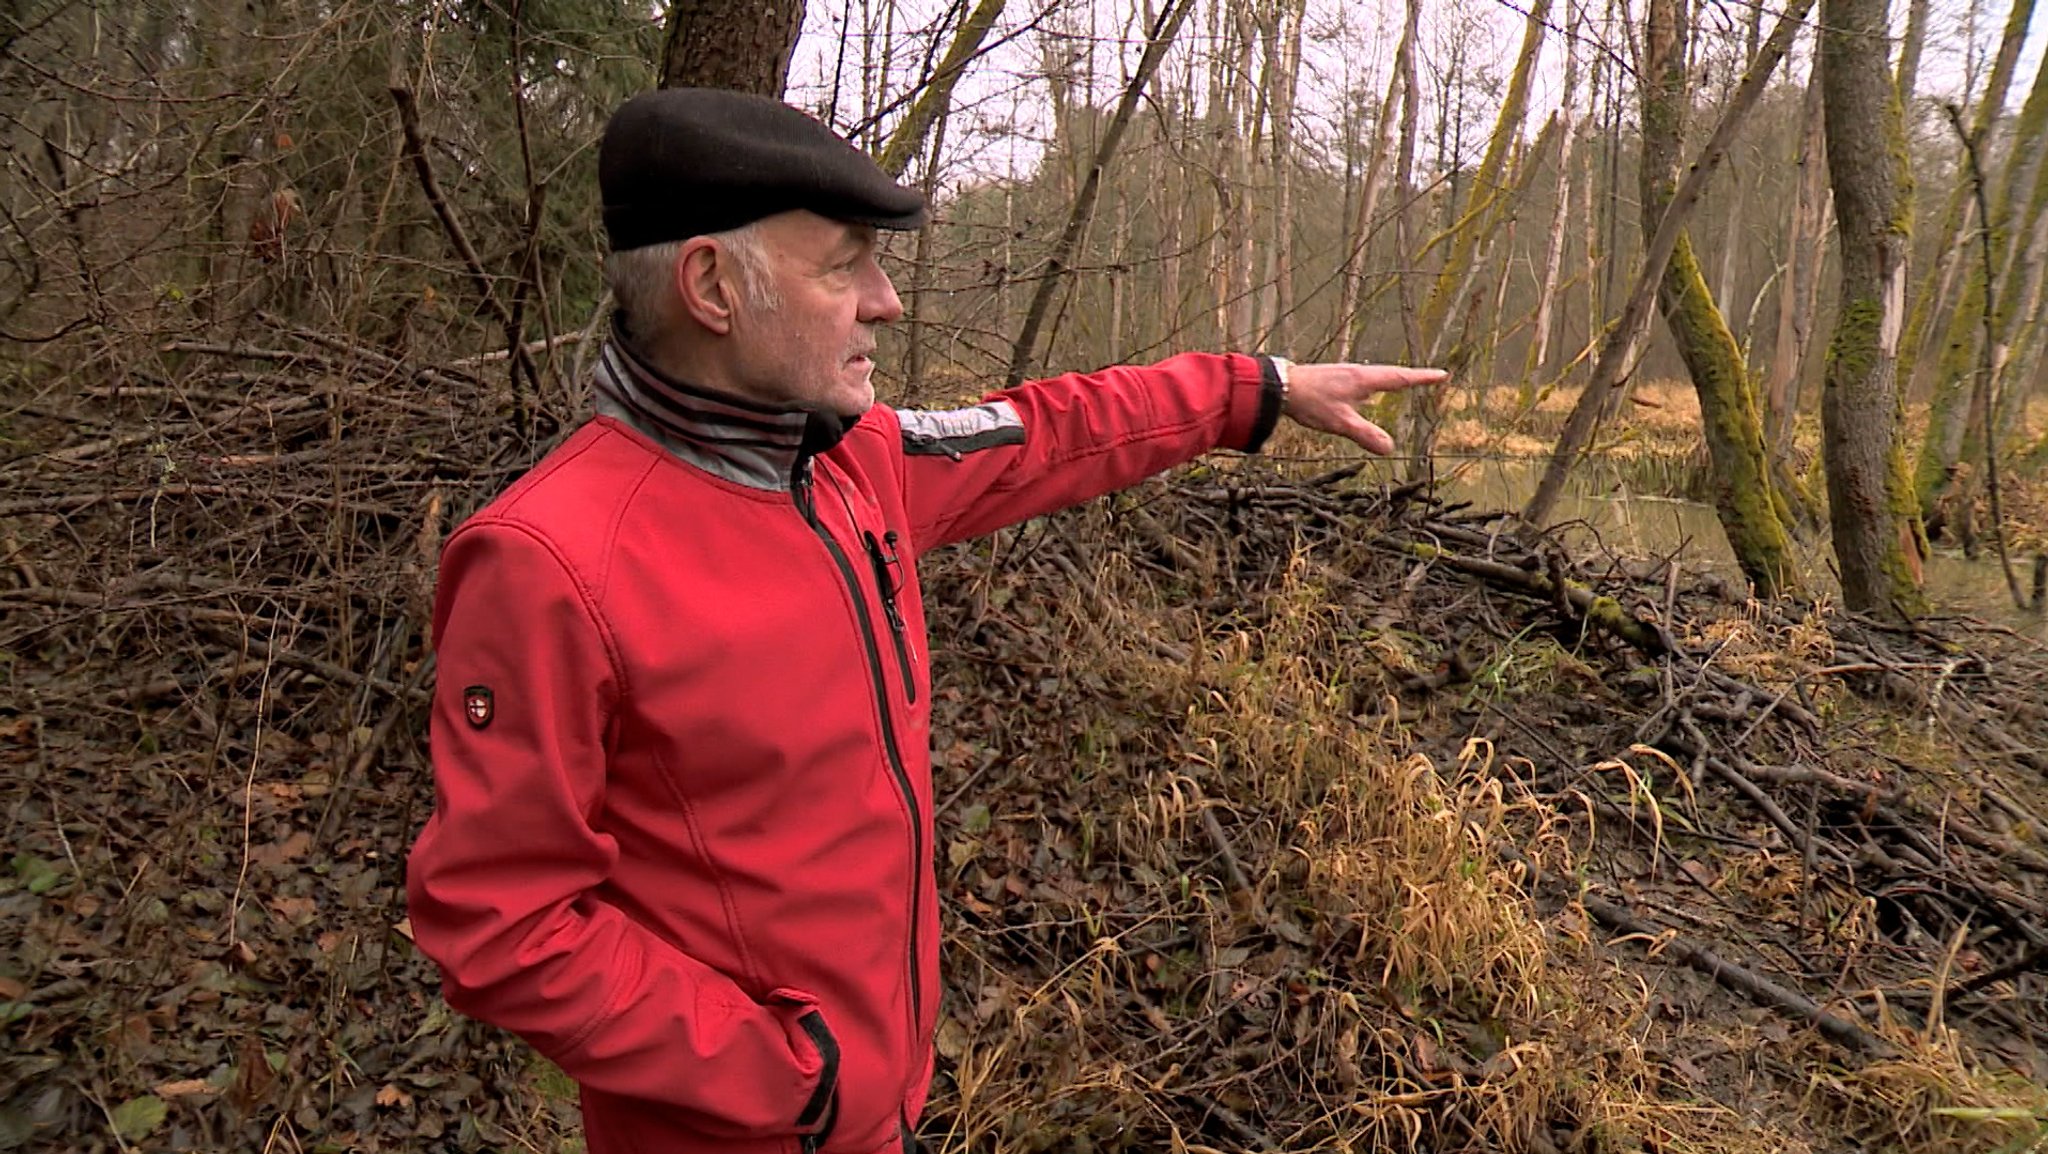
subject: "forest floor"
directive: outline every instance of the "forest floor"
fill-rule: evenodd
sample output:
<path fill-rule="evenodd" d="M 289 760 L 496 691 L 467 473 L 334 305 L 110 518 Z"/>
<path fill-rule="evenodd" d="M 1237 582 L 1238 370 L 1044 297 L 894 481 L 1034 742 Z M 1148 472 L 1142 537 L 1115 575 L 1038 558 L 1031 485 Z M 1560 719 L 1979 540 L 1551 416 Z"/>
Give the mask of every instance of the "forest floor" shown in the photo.
<path fill-rule="evenodd" d="M 1898 629 L 1801 602 L 1758 604 L 1699 568 L 1518 537 L 1501 518 L 1316 462 L 1291 438 L 1266 462 L 1217 461 L 927 559 L 941 883 L 947 931 L 939 1071 L 923 1135 L 938 1150 L 2031 1151 L 2048 1142 L 2048 645 L 1966 616 Z M 451 521 L 504 484 L 527 449 L 510 439 L 459 435 L 491 395 L 475 365 L 412 370 L 318 333 L 276 332 L 230 355 L 192 350 L 95 392 L 40 377 L 8 411 L 0 473 L 0 794 L 13 832 L 0 886 L 0 1150 L 575 1150 L 572 1088 L 519 1042 L 450 1013 L 405 932 L 401 863 L 430 802 L 421 702 L 433 666 L 420 645 L 434 549 Z"/>

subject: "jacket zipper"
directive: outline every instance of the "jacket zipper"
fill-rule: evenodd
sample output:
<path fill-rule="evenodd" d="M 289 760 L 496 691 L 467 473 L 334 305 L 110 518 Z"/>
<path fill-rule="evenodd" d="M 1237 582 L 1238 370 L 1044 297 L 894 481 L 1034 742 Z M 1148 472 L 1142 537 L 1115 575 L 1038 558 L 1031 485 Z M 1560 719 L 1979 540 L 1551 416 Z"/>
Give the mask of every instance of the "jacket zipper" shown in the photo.
<path fill-rule="evenodd" d="M 873 682 L 876 688 L 886 759 L 909 811 L 912 854 L 911 914 L 909 932 L 908 974 L 912 1017 L 911 1037 L 915 1041 L 922 1018 L 922 996 L 919 972 L 919 928 L 921 921 L 922 869 L 926 854 L 921 817 L 912 784 L 900 756 L 879 648 L 862 587 L 847 555 L 817 516 L 812 491 L 813 474 L 811 458 L 803 457 L 796 462 L 791 493 L 799 513 L 825 546 L 850 591 Z M 883 595 L 893 625 L 901 628 L 891 596 Z"/>
<path fill-rule="evenodd" d="M 905 689 L 907 703 L 915 705 L 917 691 L 912 663 L 909 654 L 906 625 L 897 600 L 898 584 L 892 568 L 900 570 L 901 562 L 896 550 L 897 532 L 889 529 L 881 540 L 871 531 L 863 530 L 863 538 L 875 575 L 886 617 L 890 625 L 899 662 L 899 669 Z"/>

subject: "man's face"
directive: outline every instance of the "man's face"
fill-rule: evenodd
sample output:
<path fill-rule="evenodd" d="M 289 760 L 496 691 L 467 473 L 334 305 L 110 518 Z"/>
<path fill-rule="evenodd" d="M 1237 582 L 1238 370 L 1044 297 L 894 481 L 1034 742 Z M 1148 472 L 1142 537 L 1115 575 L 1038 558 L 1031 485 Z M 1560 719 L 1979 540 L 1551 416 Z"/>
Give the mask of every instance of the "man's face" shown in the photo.
<path fill-rule="evenodd" d="M 742 388 L 763 400 L 852 417 L 862 413 L 874 403 L 873 375 L 877 327 L 901 317 L 902 308 L 892 285 L 877 261 L 875 230 L 797 211 L 765 218 L 758 229 L 767 267 L 762 270 L 777 307 L 767 310 L 743 293 L 732 328 Z"/>

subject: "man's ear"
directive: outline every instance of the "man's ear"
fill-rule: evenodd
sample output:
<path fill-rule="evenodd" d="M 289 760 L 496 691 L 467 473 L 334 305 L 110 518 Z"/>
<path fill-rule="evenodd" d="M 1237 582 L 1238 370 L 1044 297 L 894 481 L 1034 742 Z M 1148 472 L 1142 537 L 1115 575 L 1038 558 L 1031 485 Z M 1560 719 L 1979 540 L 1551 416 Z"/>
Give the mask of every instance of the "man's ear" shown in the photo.
<path fill-rule="evenodd" d="M 730 330 L 739 295 L 734 257 L 721 251 L 715 241 L 707 237 L 695 237 L 685 242 L 679 251 L 672 269 L 677 297 L 686 312 L 701 328 L 725 336 Z"/>

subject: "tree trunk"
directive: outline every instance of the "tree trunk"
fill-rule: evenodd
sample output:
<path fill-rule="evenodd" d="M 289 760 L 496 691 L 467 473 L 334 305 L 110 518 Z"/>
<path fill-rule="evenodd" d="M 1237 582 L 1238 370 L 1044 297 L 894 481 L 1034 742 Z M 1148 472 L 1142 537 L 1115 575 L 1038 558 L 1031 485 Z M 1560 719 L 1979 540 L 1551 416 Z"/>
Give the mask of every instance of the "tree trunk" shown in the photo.
<path fill-rule="evenodd" d="M 1885 0 L 1823 0 L 1819 52 L 1826 112 L 1826 147 L 1837 214 L 1842 267 L 1839 314 L 1832 339 L 1822 400 L 1823 439 L 1834 546 L 1847 608 L 1890 618 L 1908 618 L 1923 611 L 1917 513 L 1903 449 L 1901 407 L 1896 375 L 1898 343 L 1904 323 L 1911 188 L 1904 141 L 1903 113 L 1889 73 Z"/>
<path fill-rule="evenodd" d="M 1401 200 L 1396 215 L 1396 277 L 1408 362 L 1419 364 L 1425 350 L 1413 288 L 1416 275 L 1417 198 L 1413 173 L 1420 105 L 1419 86 L 1414 47 L 1417 39 L 1423 0 L 1406 0 L 1404 30 L 1400 44 L 1407 49 L 1398 58 L 1399 81 L 1403 90 L 1402 115 L 1394 185 Z"/>
<path fill-rule="evenodd" d="M 1738 563 L 1760 597 L 1770 597 L 1796 584 L 1796 567 L 1786 527 L 1789 515 L 1772 484 L 1754 386 L 1741 351 L 1705 283 L 1687 234 L 1681 229 L 1657 293 L 1660 310 L 1684 360 L 1698 396 L 1711 465 L 1713 503 Z M 1643 43 L 1641 201 L 1645 247 L 1652 240 L 1676 186 L 1689 95 L 1686 62 L 1686 31 L 1677 0 L 1648 0 Z"/>
<path fill-rule="evenodd" d="M 1913 476 L 1920 510 L 1934 533 L 1943 503 L 1962 504 L 1973 497 L 1969 490 L 1951 494 L 1959 463 L 1980 461 L 1983 420 L 1982 330 L 1989 292 L 1993 306 L 2002 298 L 2027 221 L 2014 222 L 2013 209 L 2032 186 L 2042 147 L 2048 138 L 2048 64 L 2038 71 L 2013 133 L 2012 143 L 1995 188 L 1981 190 L 1989 205 L 1987 222 L 1993 266 L 1987 269 L 1982 234 L 1957 247 L 1956 259 L 1962 262 L 1962 293 L 1948 321 L 1937 361 L 1935 390 L 1930 400 L 1928 426 Z M 1986 136 L 1973 130 L 1976 149 L 1981 156 Z M 1974 187 L 1969 165 L 1965 165 L 1963 187 Z"/>
<path fill-rule="evenodd" d="M 1263 346 L 1284 351 L 1290 347 L 1290 319 L 1294 308 L 1293 275 L 1293 188 L 1294 144 L 1293 121 L 1301 53 L 1302 22 L 1305 18 L 1306 0 L 1280 0 L 1274 24 L 1279 37 L 1277 60 L 1279 75 L 1267 78 L 1272 89 L 1271 110 L 1271 159 L 1274 183 L 1270 269 L 1272 301 Z"/>
<path fill-rule="evenodd" d="M 1774 461 L 1785 462 L 1792 444 L 1799 399 L 1799 383 L 1803 378 L 1817 310 L 1821 265 L 1824 259 L 1827 194 L 1820 78 L 1816 69 L 1809 80 L 1802 103 L 1802 130 L 1797 147 L 1795 192 L 1785 249 L 1785 266 L 1780 280 L 1778 322 L 1766 387 L 1768 402 L 1767 438 Z"/>
<path fill-rule="evenodd" d="M 1254 346 L 1257 323 L 1257 299 L 1255 295 L 1256 233 L 1252 186 L 1252 171 L 1258 115 L 1254 100 L 1252 61 L 1256 35 L 1249 3 L 1228 4 L 1237 56 L 1233 77 L 1232 121 L 1225 141 L 1229 163 L 1222 169 L 1230 182 L 1227 261 L 1230 326 L 1229 347 L 1241 350 Z"/>
<path fill-rule="evenodd" d="M 1750 198 L 1745 192 L 1741 166 L 1731 156 L 1727 172 L 1730 194 L 1728 219 L 1721 248 L 1721 266 L 1714 287 L 1717 293 L 1716 303 L 1725 323 L 1736 315 L 1739 259 L 1742 253 L 1745 210 Z M 1761 4 L 1750 8 L 1747 15 L 1745 55 L 1753 58 L 1759 45 L 1764 11 Z M 1736 336 L 1738 345 L 1746 348 L 1751 338 L 1747 331 L 1748 325 L 1745 317 L 1745 333 Z M 1734 82 L 1732 76 L 1727 88 L 1732 91 Z"/>
<path fill-rule="evenodd" d="M 1917 81 L 1917 75 L 1926 37 L 1926 30 L 1931 8 L 1931 0 L 1908 0 L 1908 14 L 1901 47 L 1896 80 L 1903 106 L 1910 111 Z"/>
<path fill-rule="evenodd" d="M 2043 304 L 2044 273 L 2048 273 L 2048 165 L 2036 175 L 2036 188 L 2025 219 L 2031 220 L 2025 252 L 2019 263 L 2016 287 L 2003 294 L 2001 310 L 2007 314 L 2001 325 L 1997 375 L 1993 388 L 1998 398 L 1997 427 L 2005 431 L 2021 428 L 2030 375 L 2014 371 L 2029 359 Z"/>
<path fill-rule="evenodd" d="M 1035 359 L 1037 341 L 1054 293 L 1092 215 L 1105 171 L 1111 162 L 1143 93 L 1195 0 L 1174 0 L 1153 26 L 1138 65 L 1097 148 L 1089 173 L 1072 207 L 1066 226 L 1045 266 L 1012 353 L 1006 379 L 1010 387 L 1022 382 Z"/>
<path fill-rule="evenodd" d="M 1474 353 L 1463 341 L 1449 342 L 1450 319 L 1477 272 L 1475 257 L 1485 242 L 1489 242 L 1504 220 L 1510 180 L 1508 170 L 1526 115 L 1528 98 L 1549 17 L 1552 0 L 1533 0 L 1528 10 L 1521 47 L 1484 157 L 1473 181 L 1469 204 L 1461 219 L 1451 225 L 1452 237 L 1447 256 L 1425 305 L 1420 326 L 1432 344 L 1431 362 L 1439 360 L 1454 373 L 1466 368 Z M 1411 479 L 1426 474 L 1443 410 L 1444 389 L 1422 389 L 1408 393 L 1412 420 L 1409 444 Z"/>
<path fill-rule="evenodd" d="M 1576 146 L 1576 135 L 1572 115 L 1578 80 L 1578 41 L 1582 10 L 1579 0 L 1570 0 L 1566 38 L 1566 57 L 1563 94 L 1551 127 L 1557 138 L 1555 199 L 1538 292 L 1520 394 L 1524 406 L 1532 396 L 1533 382 L 1549 363 L 1555 307 L 1562 272 L 1570 210 L 1570 178 Z"/>
<path fill-rule="evenodd" d="M 1583 259 L 1585 334 L 1569 364 L 1589 362 L 1605 323 L 1604 310 L 1607 298 L 1603 291 L 1603 266 L 1613 265 L 1612 253 L 1600 246 L 1600 217 L 1596 196 L 1599 185 L 1599 164 L 1604 150 L 1595 146 L 1600 140 L 1599 98 L 1611 75 L 1603 55 L 1594 54 L 1588 93 L 1587 119 L 1581 130 L 1579 189 L 1580 215 L 1583 227 Z M 1568 365 L 1555 364 L 1546 367 L 1546 380 L 1562 380 Z M 1521 410 L 1531 413 L 1536 403 L 1536 395 L 1532 387 Z"/>
<path fill-rule="evenodd" d="M 926 358 L 928 342 L 926 332 L 927 325 L 926 296 L 933 278 L 933 256 L 931 250 L 933 223 L 928 219 L 917 235 L 912 276 L 911 298 L 907 317 L 909 324 L 909 345 L 906 361 L 908 403 L 914 407 L 922 398 L 927 381 Z M 949 108 L 941 105 L 931 132 L 931 143 L 925 166 L 922 191 L 929 204 L 936 190 L 945 138 Z"/>
<path fill-rule="evenodd" d="M 1736 90 L 1699 155 L 1687 169 L 1644 252 L 1637 278 L 1619 317 L 1603 338 L 1588 385 L 1582 392 L 1547 463 L 1537 488 L 1522 513 L 1524 521 L 1544 526 L 1561 495 L 1568 474 L 1586 448 L 1609 403 L 1613 390 L 1628 375 L 1666 265 L 1676 248 L 1686 218 L 1697 203 L 1712 172 L 1789 47 L 1814 0 L 1791 0 Z"/>
<path fill-rule="evenodd" d="M 1167 340 L 1180 331 L 1182 306 L 1183 230 L 1190 187 L 1182 164 L 1167 163 L 1157 191 L 1166 203 L 1161 210 L 1159 323 L 1156 340 Z M 1190 117 L 1193 106 L 1193 79 L 1190 71 L 1184 91 L 1184 100 L 1174 109 L 1175 115 L 1171 120 L 1161 112 L 1160 133 L 1169 157 L 1188 155 L 1193 144 Z M 1164 110 L 1171 106 L 1162 87 L 1155 95 L 1155 107 Z M 1148 1 L 1145 15 L 1148 26 L 1156 17 Z M 1177 145 L 1173 139 L 1177 130 L 1180 138 Z"/>
<path fill-rule="evenodd" d="M 1004 9 L 1005 0 L 981 0 L 955 34 L 943 58 L 924 85 L 905 116 L 881 150 L 876 162 L 890 175 L 899 177 L 922 147 L 925 135 L 950 106 L 951 96 L 960 76 L 979 51 L 982 43 Z"/>
<path fill-rule="evenodd" d="M 1409 6 L 1412 17 L 1405 22 L 1374 128 L 1374 140 L 1344 261 L 1338 321 L 1344 360 L 1359 361 L 1363 355 L 1365 324 L 1360 305 L 1365 255 L 1374 233 L 1373 222 L 1395 126 L 1396 101 L 1405 99 L 1404 75 L 1412 69 L 1415 25 L 1413 5 Z M 1397 194 L 1404 203 L 1409 195 L 1404 183 L 1397 187 Z"/>
<path fill-rule="evenodd" d="M 1986 141 L 2002 112 L 2036 0 L 2014 0 L 1983 96 L 1975 109 L 1970 130 L 1975 140 Z M 1899 373 L 1902 380 L 1917 387 L 1922 381 L 1922 364 L 1932 333 L 1939 330 L 1946 292 L 1937 288 L 1942 276 L 1954 273 L 1940 261 L 1922 277 L 1911 297 L 1911 315 L 1901 343 Z M 1944 241 L 1936 250 L 1948 256 L 1958 256 L 1974 213 L 1968 177 L 1959 167 L 1958 176 L 1949 192 L 1938 236 Z"/>
<path fill-rule="evenodd" d="M 802 26 L 805 7 L 804 0 L 674 0 L 668 11 L 660 73 L 660 87 L 700 87 L 729 89 L 780 98 L 785 87 L 791 55 Z"/>

